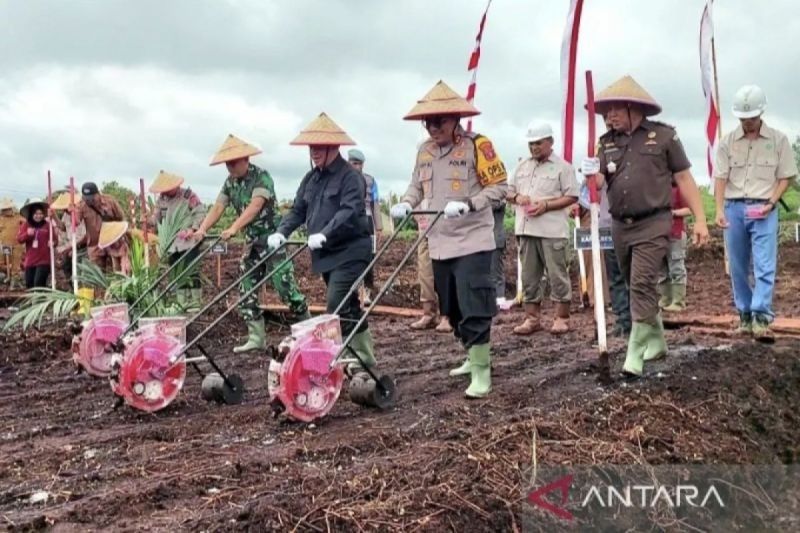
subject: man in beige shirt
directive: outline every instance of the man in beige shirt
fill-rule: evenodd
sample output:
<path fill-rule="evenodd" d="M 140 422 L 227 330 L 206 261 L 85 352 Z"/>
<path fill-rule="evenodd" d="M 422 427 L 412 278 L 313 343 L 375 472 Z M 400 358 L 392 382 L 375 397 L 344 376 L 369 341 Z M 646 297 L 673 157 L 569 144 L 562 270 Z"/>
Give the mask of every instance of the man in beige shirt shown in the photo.
<path fill-rule="evenodd" d="M 740 121 L 739 126 L 721 140 L 717 152 L 714 172 L 715 180 L 716 224 L 724 230 L 730 265 L 730 274 L 735 304 L 740 316 L 739 331 L 763 342 L 774 341 L 770 326 L 774 319 L 772 304 L 777 259 L 778 233 L 778 214 L 776 205 L 798 172 L 792 148 L 786 135 L 766 125 L 761 117 L 766 106 L 766 98 L 763 91 L 754 84 L 739 89 L 734 98 L 733 113 Z M 749 279 L 751 259 L 755 284 L 751 285 Z"/>
<path fill-rule="evenodd" d="M 506 194 L 506 170 L 489 139 L 473 132 L 467 132 L 460 126 L 460 118 L 478 115 L 479 110 L 441 81 L 405 116 L 405 120 L 421 120 L 431 137 L 418 150 L 412 180 L 401 202 L 392 208 L 392 216 L 396 218 L 407 216 L 413 208 L 427 202 L 428 209 L 444 213 L 428 235 L 429 252 L 433 264 L 434 284 L 442 314 L 448 317 L 457 338 L 468 351 L 468 359 L 450 375 L 470 375 L 471 382 L 465 393 L 468 398 L 482 398 L 491 391 L 491 375 L 490 334 L 492 318 L 497 312 L 495 289 L 490 278 L 492 258 L 495 249 L 494 226 L 492 203 L 502 200 Z"/>
<path fill-rule="evenodd" d="M 573 167 L 553 152 L 553 132 L 549 125 L 532 123 L 527 130 L 527 139 L 531 157 L 521 162 L 515 171 L 509 183 L 507 200 L 516 206 L 515 233 L 519 240 L 524 305 L 526 314 L 525 322 L 513 329 L 515 334 L 529 335 L 541 329 L 540 308 L 543 297 L 542 278 L 546 271 L 550 283 L 551 298 L 556 304 L 555 317 L 550 332 L 554 334 L 562 334 L 570 330 L 568 322 L 570 312 L 571 288 L 567 264 L 568 236 L 569 229 L 567 208 L 578 200 L 579 188 Z"/>

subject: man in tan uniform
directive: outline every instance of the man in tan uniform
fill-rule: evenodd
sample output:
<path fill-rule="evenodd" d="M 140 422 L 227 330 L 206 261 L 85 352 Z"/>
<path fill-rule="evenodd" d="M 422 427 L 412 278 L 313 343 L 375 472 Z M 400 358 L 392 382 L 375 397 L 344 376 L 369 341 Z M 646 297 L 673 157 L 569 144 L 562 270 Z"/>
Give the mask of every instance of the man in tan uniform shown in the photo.
<path fill-rule="evenodd" d="M 733 113 L 740 121 L 739 126 L 723 138 L 717 151 L 715 169 L 716 224 L 723 228 L 730 261 L 730 275 L 735 303 L 740 315 L 740 332 L 750 335 L 763 342 L 774 341 L 770 326 L 774 319 L 772 301 L 777 263 L 778 231 L 778 214 L 776 205 L 798 172 L 792 148 L 786 135 L 766 125 L 761 118 L 767 103 L 764 93 L 758 86 L 750 85 L 740 88 L 734 98 Z M 751 286 L 749 278 L 752 263 L 755 284 Z"/>
<path fill-rule="evenodd" d="M 4 278 L 3 282 L 9 284 L 9 288 L 13 289 L 16 282 L 20 281 L 19 278 L 21 271 L 22 259 L 25 252 L 25 247 L 17 242 L 17 234 L 20 224 L 25 220 L 19 214 L 16 209 L 13 201 L 9 198 L 4 198 L 0 200 L 0 245 L 2 245 L 2 267 L 0 270 Z"/>
<path fill-rule="evenodd" d="M 412 180 L 401 202 L 392 208 L 392 216 L 396 218 L 407 216 L 415 206 L 426 205 L 429 210 L 443 211 L 445 217 L 439 220 L 428 236 L 429 251 L 433 264 L 435 290 L 439 298 L 440 312 L 449 318 L 455 334 L 469 353 L 467 361 L 458 368 L 451 371 L 451 375 L 470 375 L 471 383 L 465 393 L 468 398 L 482 398 L 491 391 L 490 333 L 492 318 L 497 312 L 495 289 L 490 278 L 492 258 L 495 248 L 492 202 L 502 201 L 506 193 L 506 171 L 490 140 L 481 135 L 465 131 L 459 124 L 459 118 L 478 115 L 479 111 L 440 80 L 404 118 L 408 120 L 422 120 L 431 138 L 419 147 Z"/>
<path fill-rule="evenodd" d="M 528 128 L 527 139 L 531 157 L 520 163 L 509 183 L 507 200 L 516 206 L 515 232 L 519 240 L 523 293 L 523 302 L 526 314 L 525 322 L 513 329 L 515 334 L 529 335 L 541 329 L 540 318 L 540 308 L 543 297 L 542 276 L 546 272 L 550 283 L 551 298 L 556 304 L 555 318 L 550 330 L 551 334 L 562 334 L 569 331 L 568 321 L 570 312 L 571 286 L 567 262 L 569 225 L 567 208 L 576 202 L 579 195 L 579 188 L 573 167 L 553 152 L 553 132 L 548 124 L 537 125 L 532 123 Z"/>
<path fill-rule="evenodd" d="M 110 270 L 112 266 L 109 254 L 98 246 L 98 242 L 103 222 L 120 222 L 125 220 L 125 215 L 121 207 L 113 197 L 100 193 L 96 184 L 92 182 L 87 182 L 82 185 L 81 192 L 82 200 L 77 209 L 77 223 L 84 222 L 86 230 L 86 243 L 89 259 L 104 270 Z"/>
<path fill-rule="evenodd" d="M 699 192 L 690 170 L 690 163 L 674 128 L 646 117 L 660 113 L 661 107 L 631 76 L 625 76 L 595 96 L 595 111 L 609 118 L 613 129 L 599 137 L 598 158 L 584 158 L 582 169 L 584 176 L 595 175 L 598 187 L 608 184 L 609 211 L 612 217 L 612 236 L 620 267 L 630 287 L 630 304 L 633 323 L 623 372 L 633 376 L 641 376 L 645 362 L 666 356 L 667 347 L 658 305 L 657 284 L 668 249 L 672 222 L 672 179 L 676 182 L 695 219 L 693 233 L 695 244 L 703 244 L 709 237 Z"/>

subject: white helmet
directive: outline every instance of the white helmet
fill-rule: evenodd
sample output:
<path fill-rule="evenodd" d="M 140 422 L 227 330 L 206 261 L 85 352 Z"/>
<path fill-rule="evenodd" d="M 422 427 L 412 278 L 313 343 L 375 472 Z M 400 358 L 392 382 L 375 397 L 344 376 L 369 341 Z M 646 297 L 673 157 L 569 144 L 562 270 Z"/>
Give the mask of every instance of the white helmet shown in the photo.
<path fill-rule="evenodd" d="M 733 114 L 738 118 L 744 119 L 757 117 L 763 113 L 767 104 L 767 99 L 762 89 L 755 85 L 747 85 L 740 88 L 735 94 L 732 109 Z"/>
<path fill-rule="evenodd" d="M 553 132 L 551 126 L 548 124 L 538 124 L 532 121 L 528 126 L 526 137 L 529 143 L 538 141 L 547 138 L 553 138 Z"/>

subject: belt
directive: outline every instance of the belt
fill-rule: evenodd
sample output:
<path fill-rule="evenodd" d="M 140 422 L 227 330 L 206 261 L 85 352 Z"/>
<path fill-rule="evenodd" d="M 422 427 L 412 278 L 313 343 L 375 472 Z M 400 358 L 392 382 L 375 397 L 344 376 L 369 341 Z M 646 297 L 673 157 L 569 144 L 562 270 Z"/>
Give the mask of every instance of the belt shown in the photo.
<path fill-rule="evenodd" d="M 612 215 L 612 219 L 618 222 L 620 222 L 628 225 L 641 220 L 645 219 L 662 212 L 670 211 L 670 208 L 657 208 L 635 214 L 619 216 L 619 217 Z"/>
<path fill-rule="evenodd" d="M 769 201 L 769 198 L 765 199 L 745 198 L 729 198 L 724 200 L 728 202 L 745 203 L 765 203 Z"/>

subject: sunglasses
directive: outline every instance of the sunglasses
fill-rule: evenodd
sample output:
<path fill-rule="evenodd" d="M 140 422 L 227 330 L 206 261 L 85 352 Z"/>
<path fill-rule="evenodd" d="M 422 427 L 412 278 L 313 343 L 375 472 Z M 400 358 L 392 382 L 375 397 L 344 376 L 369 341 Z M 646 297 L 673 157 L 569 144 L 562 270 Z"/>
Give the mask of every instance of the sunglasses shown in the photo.
<path fill-rule="evenodd" d="M 435 128 L 439 129 L 445 121 L 449 120 L 452 117 L 445 115 L 440 116 L 435 116 L 429 117 L 424 120 L 424 125 L 426 129 Z"/>

